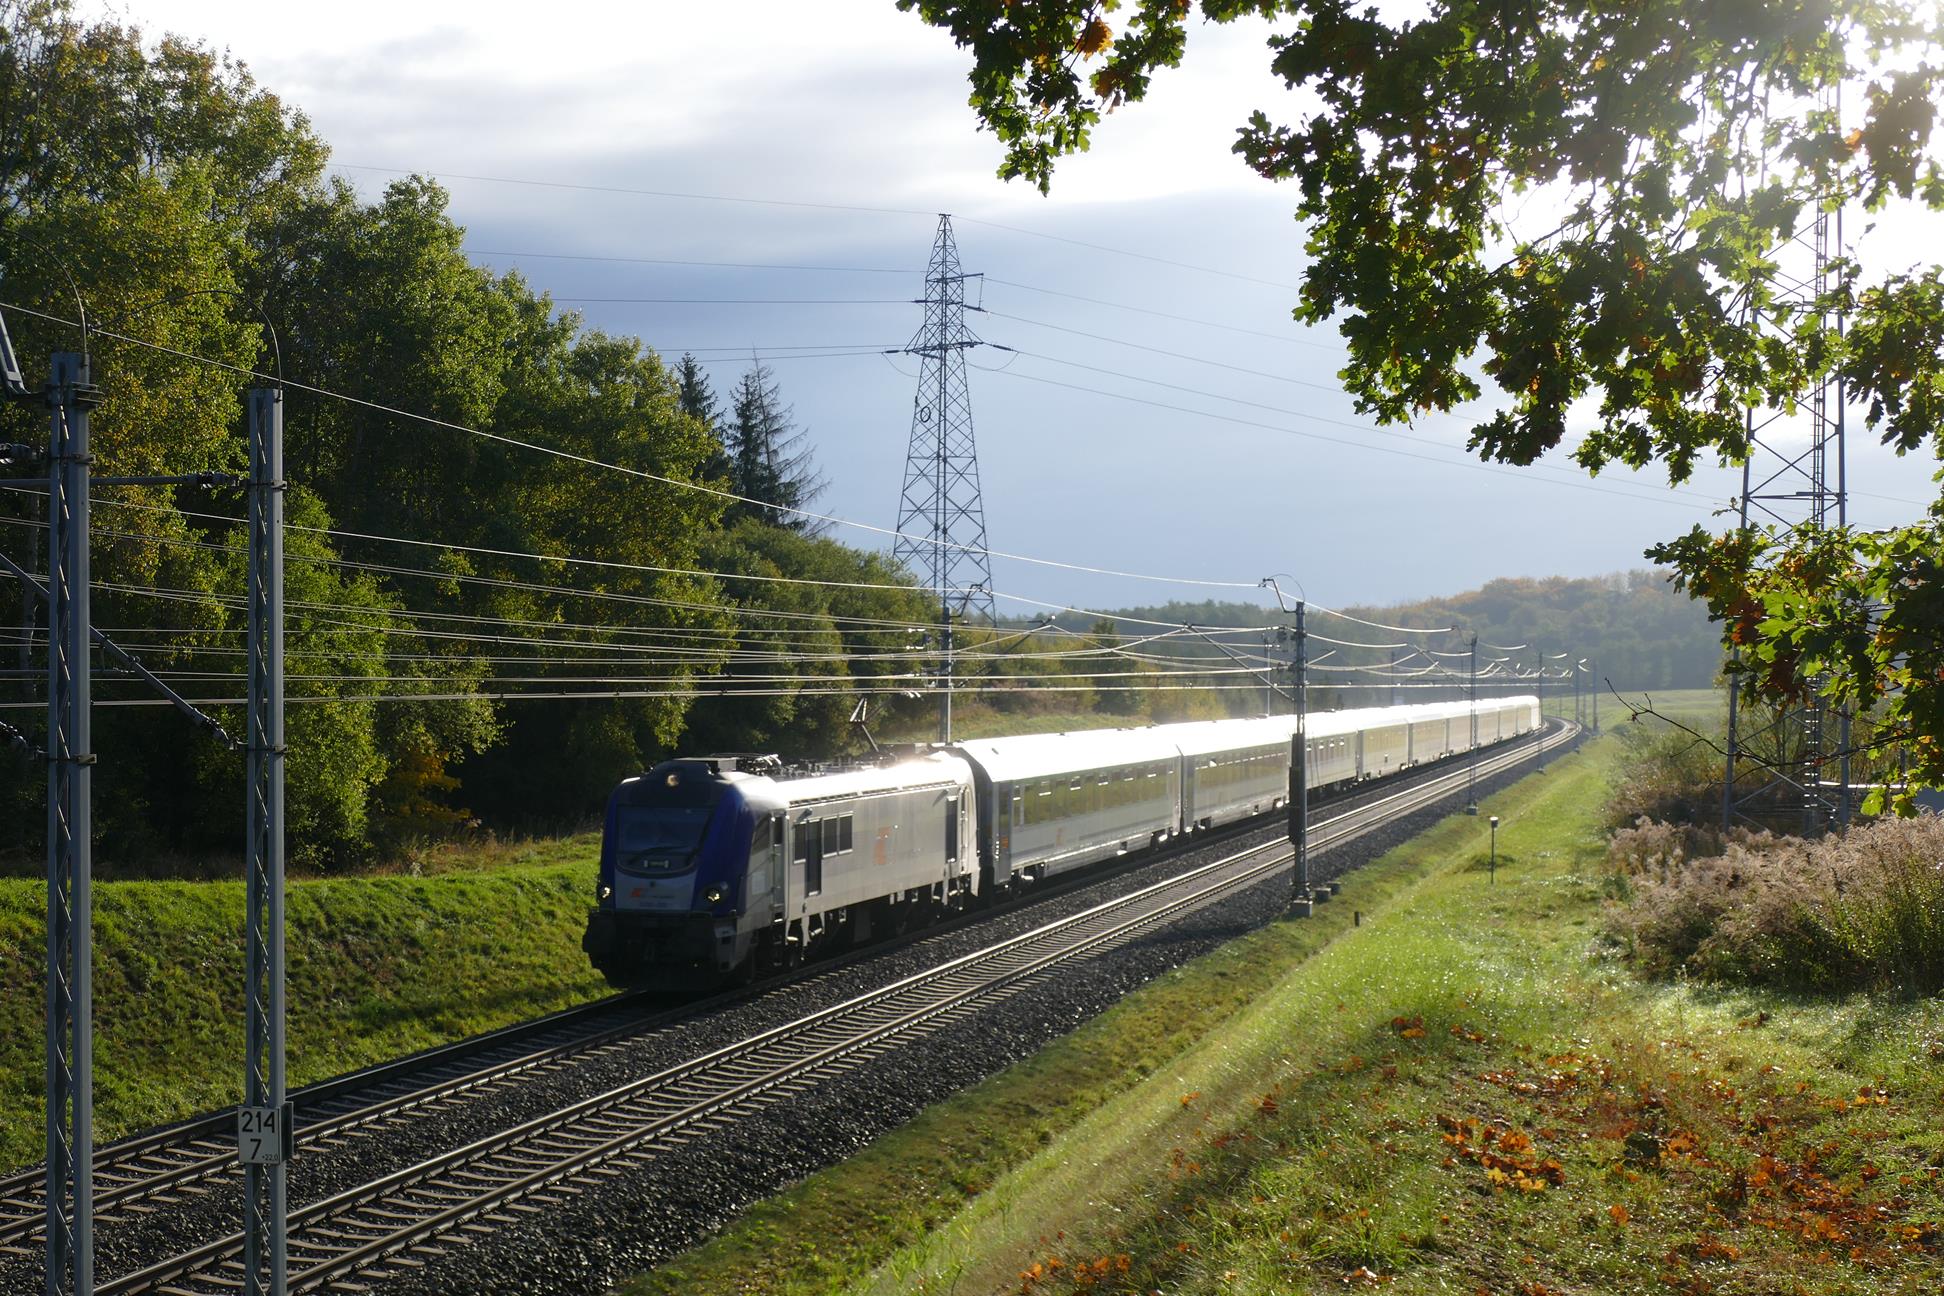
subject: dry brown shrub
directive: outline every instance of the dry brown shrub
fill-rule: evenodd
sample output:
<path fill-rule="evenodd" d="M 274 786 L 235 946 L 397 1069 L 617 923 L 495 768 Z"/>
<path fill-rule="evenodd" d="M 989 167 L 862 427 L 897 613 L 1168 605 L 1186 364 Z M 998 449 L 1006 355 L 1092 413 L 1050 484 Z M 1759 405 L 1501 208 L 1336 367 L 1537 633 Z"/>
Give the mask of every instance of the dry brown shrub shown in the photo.
<path fill-rule="evenodd" d="M 1612 873 L 1629 879 L 1648 878 L 1662 880 L 1683 870 L 1689 861 L 1722 854 L 1723 843 L 1719 833 L 1699 825 L 1658 821 L 1642 816 L 1633 825 L 1614 832 L 1608 843 L 1607 862 Z"/>
<path fill-rule="evenodd" d="M 1816 990 L 1889 989 L 1928 994 L 1944 987 L 1944 817 L 1922 817 L 1867 823 L 1839 836 L 1811 840 L 1743 834 L 1712 855 L 1702 852 L 1711 835 L 1675 825 L 1644 823 L 1617 834 L 1608 854 L 1616 874 L 1626 879 L 1632 897 L 1609 910 L 1609 928 L 1641 970 L 1653 976 L 1684 972 L 1713 979 L 1747 981 Z"/>
<path fill-rule="evenodd" d="M 1621 778 L 1607 801 L 1606 826 L 1613 829 L 1625 828 L 1643 819 L 1658 822 L 1709 822 L 1718 816 L 1722 768 L 1719 743 L 1691 732 L 1632 723 L 1616 729 L 1626 750 Z"/>

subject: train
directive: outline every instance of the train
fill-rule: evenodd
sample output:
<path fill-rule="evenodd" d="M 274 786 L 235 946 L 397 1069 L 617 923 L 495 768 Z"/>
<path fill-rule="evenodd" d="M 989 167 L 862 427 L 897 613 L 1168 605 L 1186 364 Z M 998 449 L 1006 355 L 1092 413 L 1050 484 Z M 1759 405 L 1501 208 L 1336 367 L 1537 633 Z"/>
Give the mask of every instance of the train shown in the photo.
<path fill-rule="evenodd" d="M 997 902 L 1043 880 L 1199 832 L 1282 810 L 1291 794 L 1296 716 L 1274 716 L 968 740 L 919 748 L 845 768 L 790 768 L 773 755 L 728 754 L 672 758 L 618 784 L 606 803 L 596 905 L 590 911 L 582 945 L 594 966 L 615 986 L 677 989 L 727 982 L 790 966 L 833 946 L 863 943 L 966 907 Z M 1473 703 L 1441 702 L 1310 714 L 1305 742 L 1307 787 L 1316 794 L 1347 788 L 1471 750 Z M 1531 733 L 1541 722 L 1537 698 L 1523 695 L 1477 702 L 1475 741 L 1480 748 Z"/>

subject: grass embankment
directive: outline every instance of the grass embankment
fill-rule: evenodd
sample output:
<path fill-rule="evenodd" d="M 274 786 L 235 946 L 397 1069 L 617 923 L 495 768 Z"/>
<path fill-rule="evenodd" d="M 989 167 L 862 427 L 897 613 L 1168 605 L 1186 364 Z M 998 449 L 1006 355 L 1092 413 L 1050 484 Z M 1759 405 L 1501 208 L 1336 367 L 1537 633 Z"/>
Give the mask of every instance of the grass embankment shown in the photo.
<path fill-rule="evenodd" d="M 1455 818 L 1349 879 L 1343 897 L 1310 920 L 1261 931 L 1139 992 L 1067 1040 L 931 1111 L 863 1155 L 756 1209 L 720 1238 L 636 1282 L 632 1292 L 1285 1292 L 1379 1286 L 1402 1292 L 1935 1292 L 1944 1273 L 1944 1132 L 1944 1004 L 1863 997 L 1836 1003 L 1639 982 L 1598 946 L 1604 844 L 1597 826 L 1617 747 L 1603 742 L 1490 800 L 1482 811 L 1501 816 L 1497 883 L 1487 881 L 1485 821 Z M 1352 905 L 1366 911 L 1363 927 L 1344 930 Z"/>
<path fill-rule="evenodd" d="M 558 1009 L 608 992 L 578 947 L 593 886 L 598 839 L 587 836 L 479 857 L 443 859 L 432 877 L 389 876 L 293 881 L 288 898 L 290 1083 L 297 1085 Z M 98 882 L 95 887 L 96 1129 L 103 1140 L 232 1102 L 241 1094 L 243 885 L 233 882 Z M 0 1167 L 17 1167 L 40 1158 L 43 1138 L 44 883 L 0 880 Z"/>

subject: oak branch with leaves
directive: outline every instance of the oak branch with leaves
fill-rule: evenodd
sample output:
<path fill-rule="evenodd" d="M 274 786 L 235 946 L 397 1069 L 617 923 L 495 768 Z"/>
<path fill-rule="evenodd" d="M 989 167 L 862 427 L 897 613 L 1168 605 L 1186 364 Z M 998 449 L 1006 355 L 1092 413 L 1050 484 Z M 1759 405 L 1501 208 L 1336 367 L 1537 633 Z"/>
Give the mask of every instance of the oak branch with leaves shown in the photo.
<path fill-rule="evenodd" d="M 1874 209 L 1895 201 L 1944 211 L 1944 178 L 1933 144 L 1940 76 L 1938 9 L 1864 0 L 1634 0 L 1630 3 L 1432 3 L 1415 21 L 1329 0 L 1201 0 L 1201 19 L 1269 18 L 1271 70 L 1315 109 L 1291 124 L 1257 112 L 1240 128 L 1233 151 L 1266 179 L 1294 182 L 1308 237 L 1297 320 L 1338 320 L 1350 357 L 1340 376 L 1362 412 L 1391 423 L 1483 396 L 1476 372 L 1497 386 L 1500 412 L 1473 427 L 1469 445 L 1485 458 L 1526 466 L 1566 439 L 1569 411 L 1595 424 L 1569 451 L 1586 470 L 1659 463 L 1677 484 L 1701 461 L 1739 461 L 1749 452 L 1748 411 L 1784 404 L 1838 374 L 1872 430 L 1900 454 L 1944 454 L 1944 265 L 1875 274 L 1840 256 L 1817 299 L 1785 286 L 1776 252 L 1832 202 Z M 1744 649 L 1740 687 L 1755 701 L 1789 701 L 1814 677 L 1834 696 L 1883 713 L 1882 732 L 1907 734 L 1914 781 L 1944 786 L 1944 504 L 1933 504 L 1923 522 L 1883 533 L 1811 528 L 1783 537 L 1691 533 L 1650 551 L 1724 623 L 1724 643 Z M 1008 149 L 1000 174 L 1048 189 L 1058 157 L 1086 148 L 1104 113 L 1142 100 L 1157 69 L 1179 64 L 1196 7 L 1190 0 L 897 0 L 971 52 L 971 103 Z M 1514 228 L 1512 201 L 1524 194 L 1558 216 L 1543 232 Z"/>

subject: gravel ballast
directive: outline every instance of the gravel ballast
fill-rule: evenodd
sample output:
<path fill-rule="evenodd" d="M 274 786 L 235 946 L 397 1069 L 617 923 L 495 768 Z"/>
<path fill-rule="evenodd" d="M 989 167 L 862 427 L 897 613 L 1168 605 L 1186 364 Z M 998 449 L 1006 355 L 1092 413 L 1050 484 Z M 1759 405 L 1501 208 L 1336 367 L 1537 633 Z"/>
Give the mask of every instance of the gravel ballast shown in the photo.
<path fill-rule="evenodd" d="M 600 1290 L 690 1246 L 722 1227 L 746 1206 L 854 1153 L 931 1104 L 985 1078 L 1069 1032 L 1147 981 L 1282 915 L 1290 892 L 1286 874 L 1063 967 L 989 1003 L 947 1028 L 914 1039 L 721 1129 L 665 1151 L 489 1237 L 437 1244 L 446 1254 L 380 1284 L 384 1292 L 581 1293 Z M 729 1008 L 600 1050 L 572 1064 L 351 1137 L 336 1147 L 304 1149 L 290 1168 L 292 1206 L 335 1194 L 728 1044 L 1102 902 L 1275 834 L 1268 830 L 1209 843 L 774 990 Z M 236 1186 L 224 1185 L 149 1213 L 119 1218 L 97 1230 L 97 1272 L 105 1279 L 235 1230 L 241 1206 Z M 1312 859 L 1313 877 L 1326 880 L 1379 856 L 1464 804 L 1461 792 Z M 43 1285 L 39 1256 L 0 1256 L 0 1292 L 31 1293 Z M 1524 764 L 1480 783 L 1481 794 L 1525 775 Z"/>
<path fill-rule="evenodd" d="M 1061 974 L 997 1001 L 949 1030 L 925 1036 L 708 1137 L 697 1139 L 577 1194 L 571 1203 L 459 1248 L 415 1273 L 394 1275 L 383 1290 L 416 1293 L 585 1293 L 599 1291 L 694 1245 L 733 1220 L 743 1208 L 853 1154 L 933 1103 L 986 1078 L 1073 1030 L 1144 983 L 1284 914 L 1290 884 L 1279 876 L 1110 951 L 1065 966 Z M 1448 815 L 1464 801 L 1462 792 L 1312 860 L 1316 878 L 1332 878 L 1380 856 Z M 878 961 L 870 965 L 871 979 L 880 983 L 946 956 L 928 945 L 883 960 L 901 964 L 894 975 L 881 975 Z M 1117 892 L 1180 870 L 1181 860 L 1133 871 L 1111 884 Z M 952 938 L 977 948 L 1008 933 L 987 924 Z M 1001 919 L 1025 930 L 1059 915 L 1037 908 Z M 1093 887 L 1049 903 L 1078 910 L 1105 898 Z M 1479 783 L 1481 796 L 1526 774 L 1524 766 Z"/>

